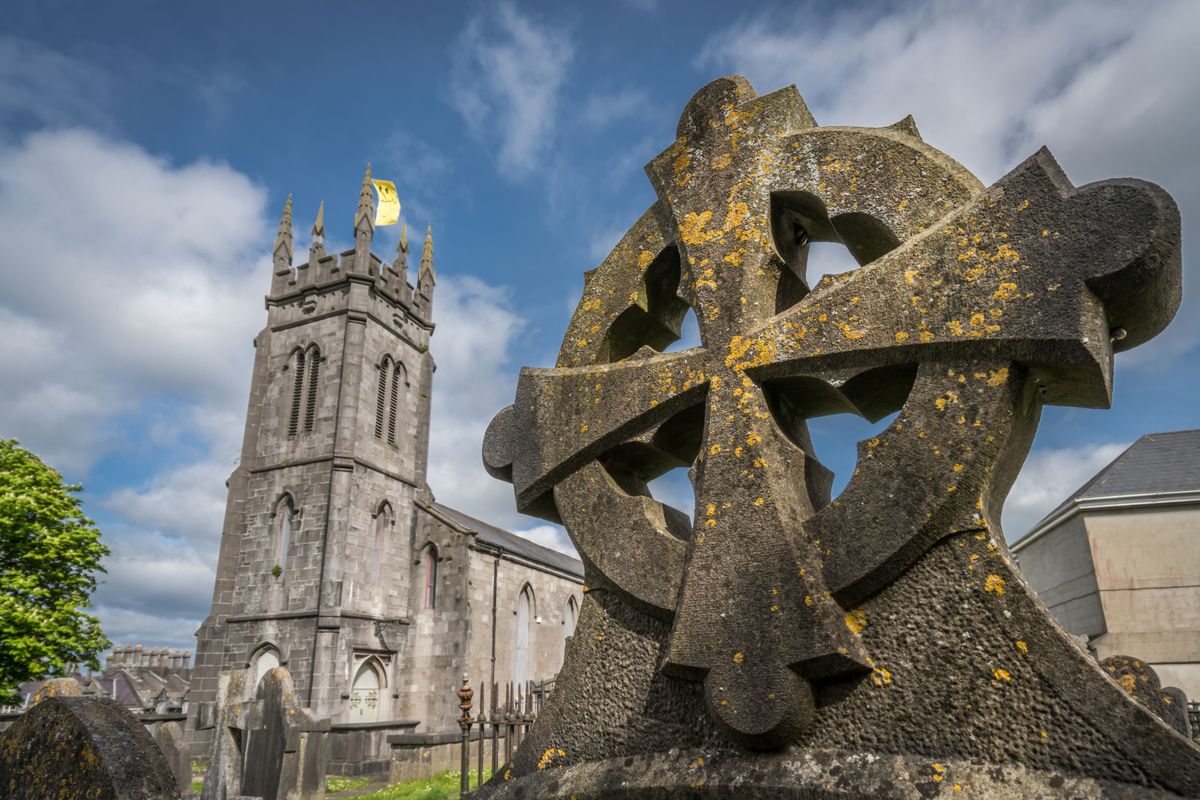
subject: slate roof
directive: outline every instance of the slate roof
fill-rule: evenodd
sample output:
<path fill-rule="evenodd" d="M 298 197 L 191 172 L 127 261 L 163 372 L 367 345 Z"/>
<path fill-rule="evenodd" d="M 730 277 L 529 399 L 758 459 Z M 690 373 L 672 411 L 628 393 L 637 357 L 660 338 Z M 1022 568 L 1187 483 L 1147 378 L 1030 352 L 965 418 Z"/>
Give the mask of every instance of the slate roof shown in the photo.
<path fill-rule="evenodd" d="M 582 580 L 584 573 L 582 562 L 575 558 L 535 543 L 516 534 L 494 526 L 439 503 L 433 503 L 434 510 L 461 528 L 474 532 L 479 540 L 519 557 L 535 562 L 578 577 Z"/>
<path fill-rule="evenodd" d="M 1143 436 L 1041 520 L 1030 531 L 1036 531 L 1048 520 L 1058 515 L 1069 506 L 1080 501 L 1154 494 L 1189 492 L 1200 492 L 1200 429 L 1148 434 Z"/>

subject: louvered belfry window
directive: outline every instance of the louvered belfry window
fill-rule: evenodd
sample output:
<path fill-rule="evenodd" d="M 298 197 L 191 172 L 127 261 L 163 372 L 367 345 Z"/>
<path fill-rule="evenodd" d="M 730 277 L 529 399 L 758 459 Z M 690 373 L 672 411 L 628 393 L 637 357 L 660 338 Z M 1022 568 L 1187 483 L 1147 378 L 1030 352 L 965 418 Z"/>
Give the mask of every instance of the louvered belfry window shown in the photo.
<path fill-rule="evenodd" d="M 288 436 L 295 436 L 298 432 L 299 419 L 303 392 L 303 385 L 306 374 L 305 367 L 305 352 L 297 349 L 293 357 L 292 369 L 294 373 L 294 379 L 288 427 Z"/>
<path fill-rule="evenodd" d="M 390 356 L 385 356 L 378 368 L 379 373 L 378 378 L 377 405 L 375 419 L 374 434 L 376 438 L 383 439 L 385 426 L 385 414 L 386 396 L 389 383 L 389 374 L 392 369 L 392 361 Z"/>
<path fill-rule="evenodd" d="M 305 349 L 297 349 L 292 357 L 293 382 L 288 427 L 288 435 L 293 437 L 302 431 L 309 432 L 314 429 L 318 394 L 319 373 L 321 358 L 319 348 L 314 344 Z"/>
<path fill-rule="evenodd" d="M 309 369 L 304 427 L 305 432 L 312 431 L 314 426 L 316 410 L 320 357 L 319 349 L 314 345 L 309 350 Z"/>
<path fill-rule="evenodd" d="M 379 373 L 374 435 L 392 445 L 397 444 L 397 417 L 401 396 L 401 384 L 408 386 L 406 369 L 402 363 L 394 360 L 389 356 L 385 356 L 378 367 Z"/>

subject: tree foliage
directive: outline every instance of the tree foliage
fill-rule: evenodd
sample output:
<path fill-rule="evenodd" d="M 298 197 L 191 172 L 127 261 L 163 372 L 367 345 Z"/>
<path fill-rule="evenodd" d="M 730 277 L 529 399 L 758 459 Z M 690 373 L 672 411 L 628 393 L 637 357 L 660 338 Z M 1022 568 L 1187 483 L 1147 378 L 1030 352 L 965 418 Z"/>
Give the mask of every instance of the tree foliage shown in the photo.
<path fill-rule="evenodd" d="M 0 440 L 0 703 L 14 700 L 18 683 L 65 672 L 75 663 L 98 667 L 97 654 L 111 644 L 102 633 L 97 618 L 85 612 L 96 584 L 95 573 L 104 571 L 99 562 L 108 552 L 93 521 L 84 516 L 77 493 L 81 486 L 65 484 L 60 474 L 12 440 Z"/>

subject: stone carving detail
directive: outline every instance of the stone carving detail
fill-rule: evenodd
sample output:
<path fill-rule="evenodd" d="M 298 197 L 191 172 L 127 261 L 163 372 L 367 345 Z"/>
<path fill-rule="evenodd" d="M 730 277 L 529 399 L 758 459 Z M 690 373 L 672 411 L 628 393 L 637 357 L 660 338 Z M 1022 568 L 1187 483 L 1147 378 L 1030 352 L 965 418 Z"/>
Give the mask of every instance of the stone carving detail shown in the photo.
<path fill-rule="evenodd" d="M 1188 701 L 1185 693 L 1175 687 L 1163 687 L 1156 671 L 1144 661 L 1129 656 L 1117 655 L 1103 659 L 1099 664 L 1112 678 L 1118 682 L 1126 693 L 1153 712 L 1182 735 L 1190 738 L 1191 732 L 1187 714 Z"/>
<path fill-rule="evenodd" d="M 951 545 L 974 558 L 959 587 L 1022 609 L 1032 627 L 1005 645 L 1028 655 L 1030 638 L 1049 637 L 1082 679 L 1105 683 L 1030 595 L 1006 557 L 999 522 L 1002 503 L 1031 443 L 1042 403 L 1105 407 L 1111 399 L 1113 353 L 1145 342 L 1167 326 L 1180 301 L 1179 216 L 1169 195 L 1144 181 L 1116 180 L 1075 188 L 1044 149 L 987 189 L 954 160 L 923 143 L 911 118 L 883 129 L 818 127 L 794 86 L 760 97 L 743 77 L 729 77 L 705 86 L 684 109 L 674 143 L 646 167 L 658 198 L 587 280 L 554 369 L 523 369 L 514 404 L 495 417 L 484 439 L 484 464 L 493 476 L 512 482 L 519 510 L 564 523 L 585 564 L 592 592 L 554 699 L 507 774 L 514 778 L 556 734 L 574 738 L 573 762 L 656 751 L 651 730 L 685 732 L 690 741 L 768 752 L 818 737 L 824 718 L 857 713 L 866 687 L 891 688 L 896 631 L 867 631 L 869 607 L 904 595 L 917 566 Z M 840 411 L 876 419 L 899 412 L 882 434 L 859 444 L 857 469 L 845 490 L 831 502 L 831 473 L 817 461 L 804 421 Z M 603 670 L 599 646 L 620 666 L 627 737 L 582 732 L 583 697 Z M 692 518 L 652 498 L 646 482 L 678 466 L 690 466 L 696 502 Z M 810 242 L 843 243 L 861 267 L 810 285 L 805 272 Z M 701 346 L 667 353 L 689 308 L 697 314 Z M 967 632 L 985 630 L 985 621 L 937 621 Z M 1012 674 L 998 665 L 987 677 L 1002 686 Z M 931 752 L 929 743 L 913 742 L 908 752 Z M 927 674 L 913 680 L 954 680 L 952 675 Z"/>

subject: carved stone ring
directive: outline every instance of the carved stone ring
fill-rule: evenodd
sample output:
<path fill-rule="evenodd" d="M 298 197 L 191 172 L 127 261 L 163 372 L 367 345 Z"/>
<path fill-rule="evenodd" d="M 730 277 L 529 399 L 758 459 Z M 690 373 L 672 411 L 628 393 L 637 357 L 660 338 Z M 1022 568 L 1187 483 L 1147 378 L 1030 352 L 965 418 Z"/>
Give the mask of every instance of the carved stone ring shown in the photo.
<path fill-rule="evenodd" d="M 702 683 L 708 711 L 730 736 L 750 748 L 776 748 L 800 735 L 813 718 L 813 684 L 871 670 L 872 659 L 860 636 L 856 605 L 889 585 L 944 536 L 971 530 L 999 532 L 1000 507 L 1032 440 L 1041 403 L 1098 407 L 1110 402 L 1113 352 L 1144 342 L 1165 327 L 1179 304 L 1178 211 L 1159 188 L 1132 179 L 1074 188 L 1044 149 L 986 190 L 963 166 L 923 142 L 910 118 L 885 128 L 818 127 L 794 87 L 761 96 L 736 76 L 709 83 L 686 105 L 674 143 L 646 167 L 658 197 L 599 267 L 590 272 L 554 369 L 523 369 L 514 404 L 497 415 L 485 436 L 484 461 L 490 473 L 513 483 L 519 510 L 563 523 L 585 563 L 589 584 L 618 592 L 628 602 L 671 623 L 663 671 Z M 857 466 L 846 490 L 830 502 L 831 473 L 815 459 L 805 420 L 846 411 L 875 420 L 900 412 L 884 433 L 859 444 Z M 646 482 L 677 466 L 691 466 L 696 503 L 692 518 L 651 498 Z M 809 242 L 842 242 L 861 267 L 810 286 L 805 274 Z M 666 354 L 689 307 L 697 313 L 701 346 Z"/>

